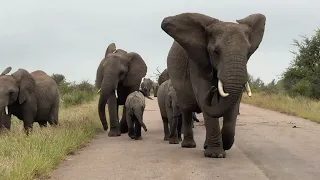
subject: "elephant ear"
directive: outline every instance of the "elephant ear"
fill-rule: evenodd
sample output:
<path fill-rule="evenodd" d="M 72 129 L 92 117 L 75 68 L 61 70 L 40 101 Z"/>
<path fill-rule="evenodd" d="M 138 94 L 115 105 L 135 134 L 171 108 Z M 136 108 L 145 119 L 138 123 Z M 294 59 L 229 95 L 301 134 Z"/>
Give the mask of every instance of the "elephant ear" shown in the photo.
<path fill-rule="evenodd" d="M 18 97 L 19 104 L 21 104 L 26 101 L 31 94 L 35 89 L 36 84 L 34 79 L 30 74 L 29 72 L 23 69 L 19 69 L 14 73 L 11 75 L 16 79 L 17 79 L 19 87 L 19 99 Z"/>
<path fill-rule="evenodd" d="M 263 38 L 264 33 L 265 29 L 266 18 L 265 15 L 261 14 L 252 14 L 240 20 L 236 20 L 236 22 L 240 24 L 244 24 L 251 28 L 251 33 L 249 39 L 251 46 L 249 50 L 249 52 L 248 59 L 256 50 L 259 46 Z"/>
<path fill-rule="evenodd" d="M 146 64 L 140 55 L 134 52 L 131 52 L 127 54 L 130 60 L 128 70 L 128 72 L 125 79 L 123 83 L 126 86 L 134 86 L 139 85 L 143 77 L 145 77 L 145 76 L 147 72 L 147 68 Z"/>
<path fill-rule="evenodd" d="M 116 47 L 115 43 L 110 43 L 112 44 L 109 44 L 108 48 L 107 48 L 105 53 L 105 57 L 107 57 L 107 55 L 111 53 L 116 52 Z"/>
<path fill-rule="evenodd" d="M 7 67 L 0 75 L 0 76 L 8 74 L 12 69 L 12 67 Z"/>
<path fill-rule="evenodd" d="M 177 15 L 164 18 L 161 24 L 161 28 L 177 42 L 183 47 L 191 58 L 191 59 L 196 61 L 200 65 L 206 66 L 210 62 L 204 62 L 209 60 L 207 50 L 207 46 L 206 29 L 208 26 L 221 21 L 219 20 L 202 14 L 196 13 L 183 13 Z"/>

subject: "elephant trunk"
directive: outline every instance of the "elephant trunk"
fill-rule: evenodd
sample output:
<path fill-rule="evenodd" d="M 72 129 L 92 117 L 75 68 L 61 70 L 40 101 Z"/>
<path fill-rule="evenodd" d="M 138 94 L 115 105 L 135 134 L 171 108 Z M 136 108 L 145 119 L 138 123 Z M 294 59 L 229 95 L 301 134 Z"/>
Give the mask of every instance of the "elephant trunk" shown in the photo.
<path fill-rule="evenodd" d="M 207 94 L 203 108 L 203 111 L 207 113 L 210 117 L 217 118 L 221 117 L 228 111 L 235 106 L 239 99 L 242 94 L 244 86 L 247 81 L 247 77 L 246 62 L 244 58 L 233 57 L 233 59 L 222 62 L 228 62 L 223 64 L 220 70 L 221 74 L 221 77 L 218 75 L 221 79 L 218 79 L 218 84 L 217 88 L 215 87 L 211 87 Z"/>
<path fill-rule="evenodd" d="M 118 81 L 114 79 L 116 79 L 117 78 L 112 78 L 112 76 L 108 76 L 108 74 L 106 77 L 105 75 L 101 85 L 100 93 L 100 97 L 98 105 L 98 109 L 100 120 L 105 131 L 109 130 L 108 129 L 108 124 L 106 118 L 105 107 L 108 101 L 112 107 L 113 106 L 115 109 L 117 105 L 117 87 Z M 109 110 L 109 113 L 111 113 L 111 110 Z"/>

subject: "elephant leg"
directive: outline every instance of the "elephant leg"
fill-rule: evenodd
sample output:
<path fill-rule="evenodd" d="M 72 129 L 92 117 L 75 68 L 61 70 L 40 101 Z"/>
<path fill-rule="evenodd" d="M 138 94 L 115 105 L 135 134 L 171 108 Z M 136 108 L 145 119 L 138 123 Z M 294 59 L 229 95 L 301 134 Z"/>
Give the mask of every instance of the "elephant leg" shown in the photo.
<path fill-rule="evenodd" d="M 204 148 L 205 148 L 204 154 L 206 157 L 217 158 L 223 158 L 227 155 L 226 154 L 223 148 L 222 141 L 222 136 L 220 130 L 219 122 L 219 118 L 212 118 L 207 115 L 204 112 L 204 117 L 206 132 L 206 139 L 204 144 Z"/>
<path fill-rule="evenodd" d="M 24 121 L 23 119 L 24 130 L 27 136 L 32 132 L 34 119 L 33 118 L 31 113 L 31 109 L 29 112 L 24 112 Z"/>
<path fill-rule="evenodd" d="M 169 144 L 177 144 L 179 143 L 178 136 L 177 127 L 178 123 L 178 119 L 177 117 L 173 117 L 170 123 L 170 129 L 169 140 Z"/>
<path fill-rule="evenodd" d="M 108 100 L 109 119 L 110 121 L 110 130 L 108 134 L 109 137 L 112 137 L 121 136 L 121 134 L 119 130 L 119 124 L 118 115 L 117 108 L 118 110 L 117 100 L 115 96 L 110 96 L 110 98 Z"/>
<path fill-rule="evenodd" d="M 168 141 L 169 139 L 169 135 L 170 133 L 168 123 L 168 118 L 162 117 L 164 132 L 164 141 Z"/>
<path fill-rule="evenodd" d="M 58 125 L 59 111 L 59 105 L 54 105 L 50 110 L 50 120 L 47 122 L 49 122 L 51 126 L 55 126 Z"/>
<path fill-rule="evenodd" d="M 126 119 L 126 108 L 127 107 L 123 106 L 123 111 L 122 116 L 120 122 L 120 132 L 123 134 L 128 132 L 128 127 Z"/>
<path fill-rule="evenodd" d="M 180 143 L 182 140 L 181 136 L 182 124 L 182 116 L 181 114 L 178 118 L 178 122 L 177 127 L 178 139 Z"/>
<path fill-rule="evenodd" d="M 128 136 L 132 139 L 136 138 L 135 137 L 134 124 L 134 123 L 132 115 L 128 112 L 126 112 L 126 118 L 128 126 Z"/>
<path fill-rule="evenodd" d="M 196 142 L 194 140 L 192 125 L 192 111 L 186 110 L 182 110 L 182 115 L 183 123 L 184 131 L 183 129 L 184 136 L 183 140 L 181 144 L 181 147 L 186 148 L 195 148 L 196 146 Z"/>
<path fill-rule="evenodd" d="M 237 116 L 240 104 L 240 99 L 239 102 L 235 104 L 236 105 L 232 108 L 231 108 L 230 112 L 226 113 L 225 117 L 224 115 L 223 118 L 223 126 L 221 130 L 223 146 L 224 151 L 225 150 L 229 150 L 232 146 L 234 142 L 235 131 L 236 123 Z"/>
<path fill-rule="evenodd" d="M 141 133 L 141 126 L 137 118 L 135 116 L 135 128 L 134 126 L 135 130 L 135 140 L 142 140 Z"/>

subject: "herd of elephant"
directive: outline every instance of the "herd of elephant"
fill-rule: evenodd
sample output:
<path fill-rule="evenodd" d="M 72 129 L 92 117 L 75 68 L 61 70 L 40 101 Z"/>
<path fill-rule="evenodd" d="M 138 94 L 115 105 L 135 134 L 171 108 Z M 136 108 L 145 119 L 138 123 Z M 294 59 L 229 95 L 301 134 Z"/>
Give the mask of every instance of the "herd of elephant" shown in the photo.
<path fill-rule="evenodd" d="M 107 136 L 112 137 L 119 136 L 123 133 L 128 133 L 129 137 L 141 140 L 141 126 L 146 132 L 147 129 L 143 122 L 135 114 L 133 105 L 140 104 L 139 108 L 143 113 L 145 106 L 144 97 L 149 98 L 151 88 L 157 98 L 163 123 L 164 135 L 164 140 L 168 140 L 170 144 L 176 144 L 181 141 L 181 148 L 196 148 L 193 131 L 193 120 L 197 121 L 194 114 L 202 112 L 206 134 L 203 146 L 205 157 L 222 158 L 226 157 L 226 150 L 230 149 L 234 143 L 236 122 L 242 95 L 245 89 L 250 97 L 251 95 L 250 87 L 248 83 L 247 63 L 252 54 L 257 50 L 263 38 L 266 19 L 265 15 L 257 13 L 232 22 L 227 22 L 199 13 L 183 13 L 172 16 L 165 17 L 161 23 L 161 29 L 174 40 L 167 56 L 167 67 L 160 76 L 157 83 L 150 81 L 146 78 L 147 66 L 140 54 L 133 52 L 128 52 L 122 49 L 117 49 L 115 43 L 111 43 L 107 48 L 104 57 L 97 68 L 95 84 L 99 94 L 98 107 L 99 118 L 105 131 L 109 131 Z M 48 121 L 51 125 L 58 125 L 59 102 L 60 98 L 58 87 L 52 78 L 42 71 L 29 72 L 23 69 L 19 69 L 11 75 L 7 75 L 12 68 L 6 68 L 0 76 L 0 108 L 1 112 L 0 125 L 10 129 L 10 119 L 12 114 L 23 121 L 25 130 L 32 129 L 33 122 L 38 122 L 41 127 L 46 126 Z M 107 122 L 105 108 L 108 103 L 110 128 Z M 119 105 L 124 105 L 122 116 L 120 120 L 118 114 Z M 223 126 L 220 130 L 219 117 L 223 117 Z"/>

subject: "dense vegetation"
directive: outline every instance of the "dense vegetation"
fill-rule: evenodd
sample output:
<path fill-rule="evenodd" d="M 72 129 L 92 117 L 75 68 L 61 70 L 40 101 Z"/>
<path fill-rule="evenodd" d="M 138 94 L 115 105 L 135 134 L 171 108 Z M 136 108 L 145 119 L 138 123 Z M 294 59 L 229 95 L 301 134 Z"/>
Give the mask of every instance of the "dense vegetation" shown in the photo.
<path fill-rule="evenodd" d="M 293 44 L 298 50 L 293 52 L 294 57 L 290 65 L 283 73 L 280 79 L 276 82 L 275 78 L 271 83 L 266 84 L 259 78 L 255 78 L 249 75 L 249 81 L 253 92 L 258 93 L 253 95 L 252 99 L 245 97 L 242 101 L 263 107 L 298 116 L 310 119 L 317 122 L 320 122 L 320 104 L 319 102 L 320 96 L 320 31 L 318 28 L 312 37 L 301 36 L 302 40 L 300 41 L 295 39 Z"/>
<path fill-rule="evenodd" d="M 70 82 L 66 81 L 65 76 L 61 74 L 54 74 L 51 76 L 59 86 L 63 107 L 67 107 L 79 104 L 92 100 L 95 96 L 96 95 L 94 86 L 87 81 L 84 80 L 78 84 L 74 82 Z"/>

